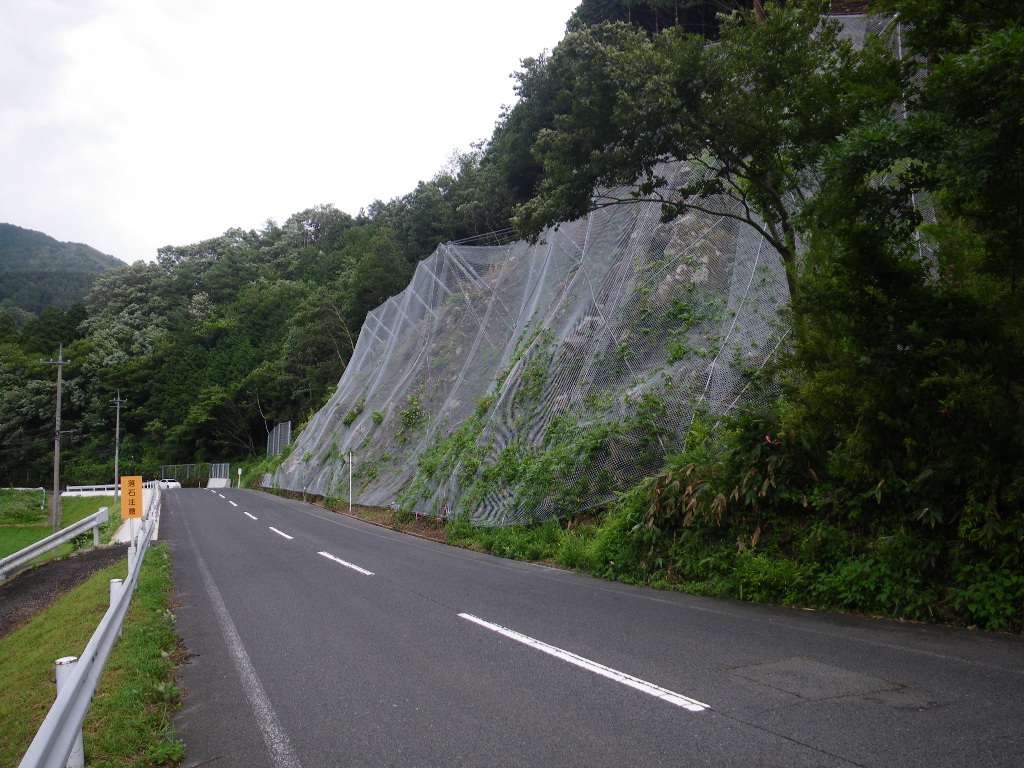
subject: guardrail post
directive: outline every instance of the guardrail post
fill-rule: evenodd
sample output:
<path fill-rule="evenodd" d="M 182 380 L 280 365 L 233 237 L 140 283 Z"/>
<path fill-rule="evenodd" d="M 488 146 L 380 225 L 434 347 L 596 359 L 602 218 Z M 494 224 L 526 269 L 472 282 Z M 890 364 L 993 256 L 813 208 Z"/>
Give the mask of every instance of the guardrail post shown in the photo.
<path fill-rule="evenodd" d="M 109 507 L 101 507 L 97 512 L 95 518 L 95 525 L 93 529 L 94 546 L 96 547 L 100 546 L 100 526 L 109 520 Z"/>
<path fill-rule="evenodd" d="M 122 587 L 123 583 L 123 579 L 111 579 L 109 583 L 110 595 L 110 605 L 113 606 Z M 118 633 L 118 637 L 122 636 L 122 631 L 119 627 Z"/>
<path fill-rule="evenodd" d="M 77 657 L 69 656 L 56 659 L 56 685 L 58 695 L 74 669 Z M 66 763 L 66 768 L 83 768 L 85 763 L 84 758 L 84 745 L 82 733 L 79 729 L 74 745 Z"/>
<path fill-rule="evenodd" d="M 129 571 L 131 569 L 134 563 L 137 552 L 137 545 L 135 527 L 135 520 L 131 518 L 128 519 L 129 533 L 128 562 Z"/>

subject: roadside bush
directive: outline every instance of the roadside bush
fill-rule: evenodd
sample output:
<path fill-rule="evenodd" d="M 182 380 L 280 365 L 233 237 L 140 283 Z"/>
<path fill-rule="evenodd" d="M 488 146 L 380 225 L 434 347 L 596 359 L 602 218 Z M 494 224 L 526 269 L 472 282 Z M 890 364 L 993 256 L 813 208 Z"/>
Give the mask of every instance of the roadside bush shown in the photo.
<path fill-rule="evenodd" d="M 467 514 L 463 513 L 448 519 L 446 524 L 447 532 L 447 539 L 449 543 L 458 546 L 466 546 L 472 543 L 475 539 L 476 530 L 472 524 Z"/>
<path fill-rule="evenodd" d="M 557 547 L 555 559 L 559 564 L 575 570 L 588 571 L 597 570 L 600 562 L 596 549 L 596 539 L 597 529 L 593 526 L 585 526 L 575 530 L 565 530 Z"/>
<path fill-rule="evenodd" d="M 988 630 L 1003 630 L 1015 626 L 1019 628 L 1024 620 L 1024 576 L 1019 571 L 1004 567 L 993 569 L 988 563 L 964 564 L 959 570 L 957 580 L 964 586 L 951 588 L 950 593 L 955 610 L 971 623 Z"/>
<path fill-rule="evenodd" d="M 783 604 L 803 603 L 802 594 L 804 586 L 804 573 L 798 564 L 776 554 L 765 554 L 752 551 L 740 552 L 736 559 L 736 576 L 740 598 L 760 602 L 775 602 Z"/>
<path fill-rule="evenodd" d="M 626 494 L 612 509 L 597 535 L 593 546 L 596 574 L 605 578 L 628 581 L 636 583 L 640 580 L 641 545 L 634 533 L 634 517 L 635 509 L 630 507 L 627 498 L 631 494 Z M 635 501 L 638 495 L 633 493 L 631 498 Z"/>
<path fill-rule="evenodd" d="M 560 537 L 560 528 L 557 520 L 550 520 L 542 525 L 533 527 L 525 526 L 514 526 L 499 528 L 477 529 L 476 541 L 484 549 L 502 557 L 525 560 L 551 560 L 555 557 Z"/>

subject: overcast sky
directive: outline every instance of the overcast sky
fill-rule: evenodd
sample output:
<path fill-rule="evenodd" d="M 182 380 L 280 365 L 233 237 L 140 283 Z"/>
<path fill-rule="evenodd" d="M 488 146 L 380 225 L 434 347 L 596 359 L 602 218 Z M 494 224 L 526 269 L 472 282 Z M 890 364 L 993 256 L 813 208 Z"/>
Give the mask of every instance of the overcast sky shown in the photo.
<path fill-rule="evenodd" d="M 523 59 L 555 47 L 578 0 L 525 0 L 497 3 L 478 0 L 402 0 L 354 2 L 323 0 L 4 0 L 0 5 L 0 221 L 40 231 L 62 241 L 82 242 L 128 262 L 155 259 L 157 247 L 195 243 L 235 227 L 260 229 L 269 217 L 282 224 L 290 215 L 318 204 L 331 204 L 353 215 L 374 200 L 401 196 L 442 169 L 452 152 L 489 137 L 503 105 L 514 101 L 512 73 Z"/>

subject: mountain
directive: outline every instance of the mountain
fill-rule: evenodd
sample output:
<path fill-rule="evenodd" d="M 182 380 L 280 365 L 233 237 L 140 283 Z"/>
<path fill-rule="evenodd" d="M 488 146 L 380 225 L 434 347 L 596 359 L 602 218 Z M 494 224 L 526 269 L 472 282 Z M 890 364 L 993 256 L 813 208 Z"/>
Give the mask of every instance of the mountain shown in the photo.
<path fill-rule="evenodd" d="M 37 315 L 51 305 L 63 309 L 86 297 L 96 277 L 108 269 L 124 266 L 123 262 L 84 244 L 61 242 L 43 233 L 0 222 L 0 309 L 21 309 Z"/>

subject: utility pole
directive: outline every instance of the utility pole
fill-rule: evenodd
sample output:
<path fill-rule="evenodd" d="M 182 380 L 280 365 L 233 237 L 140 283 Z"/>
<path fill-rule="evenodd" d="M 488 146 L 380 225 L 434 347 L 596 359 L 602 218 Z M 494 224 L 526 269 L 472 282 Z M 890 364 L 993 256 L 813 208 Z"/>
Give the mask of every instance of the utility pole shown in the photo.
<path fill-rule="evenodd" d="M 115 446 L 114 477 L 115 491 L 114 495 L 116 503 L 120 496 L 119 453 L 119 425 L 121 405 L 128 402 L 120 398 L 120 393 L 118 389 L 116 398 L 112 401 L 113 406 L 116 410 L 115 433 Z"/>
<path fill-rule="evenodd" d="M 71 361 L 62 359 L 62 343 L 59 348 L 58 360 L 40 360 L 39 362 L 46 364 L 55 364 L 58 368 L 56 396 L 56 407 L 54 449 L 53 492 L 51 498 L 51 509 L 50 520 L 53 533 L 58 532 L 61 524 L 60 477 L 59 473 L 60 467 L 61 412 L 62 375 L 63 367 Z"/>

